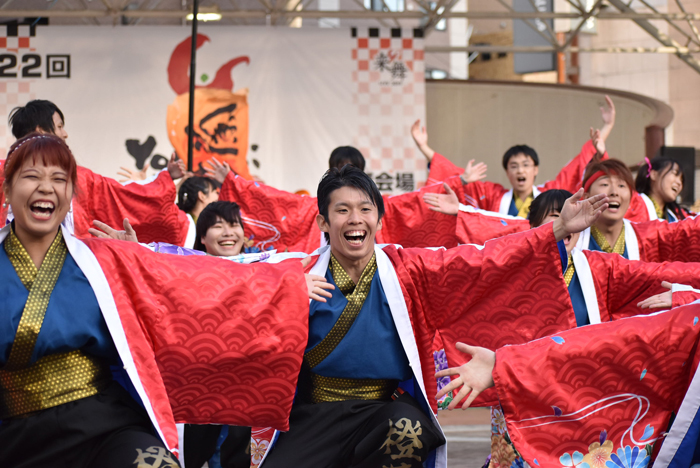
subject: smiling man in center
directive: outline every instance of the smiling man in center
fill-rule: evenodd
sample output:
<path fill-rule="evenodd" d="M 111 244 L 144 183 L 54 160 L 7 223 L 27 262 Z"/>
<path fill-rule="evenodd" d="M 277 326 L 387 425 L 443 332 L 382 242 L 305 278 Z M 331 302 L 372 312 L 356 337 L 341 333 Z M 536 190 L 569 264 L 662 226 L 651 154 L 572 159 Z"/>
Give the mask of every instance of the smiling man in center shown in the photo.
<path fill-rule="evenodd" d="M 435 416 L 434 396 L 436 392 L 431 344 L 436 333 L 444 335 L 452 328 L 459 329 L 468 313 L 485 308 L 494 292 L 504 301 L 524 290 L 537 291 L 532 282 L 548 281 L 552 283 L 546 294 L 567 293 L 561 272 L 552 267 L 560 263 L 557 241 L 590 225 L 607 206 L 605 195 L 578 202 L 581 192 L 569 199 L 555 223 L 488 243 L 484 246 L 461 246 L 450 250 L 409 249 L 375 245 L 376 232 L 381 229 L 384 206 L 382 197 L 372 179 L 356 167 L 348 165 L 329 170 L 318 185 L 318 224 L 330 244 L 313 255 L 307 268 L 336 286 L 327 302 L 310 301 L 309 335 L 288 433 L 278 434 L 262 466 L 266 467 L 312 466 L 337 467 L 446 467 L 445 439 Z M 568 308 L 563 301 L 554 300 L 550 309 L 561 328 L 568 328 Z M 523 282 L 508 283 L 513 274 L 529 278 Z M 522 303 L 515 313 L 531 313 Z M 509 283 L 507 290 L 498 286 Z"/>

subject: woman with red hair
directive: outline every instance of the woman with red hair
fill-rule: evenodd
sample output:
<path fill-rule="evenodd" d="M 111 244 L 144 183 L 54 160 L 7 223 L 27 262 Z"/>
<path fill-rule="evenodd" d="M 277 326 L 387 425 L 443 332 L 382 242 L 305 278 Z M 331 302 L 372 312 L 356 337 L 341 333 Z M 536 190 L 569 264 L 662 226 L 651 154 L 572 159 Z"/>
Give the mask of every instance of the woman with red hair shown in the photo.
<path fill-rule="evenodd" d="M 56 135 L 32 133 L 14 143 L 5 165 L 4 202 L 11 207 L 15 218 L 0 234 L 0 467 L 66 466 L 75 467 L 176 467 L 178 438 L 175 422 L 272 426 L 285 430 L 304 347 L 309 298 L 300 264 L 242 266 L 212 257 L 160 255 L 133 243 L 101 239 L 77 240 L 62 223 L 69 212 L 77 178 L 76 162 L 67 145 Z M 249 390 L 252 376 L 260 386 L 252 396 Z M 280 407 L 270 413 L 270 400 Z M 214 328 L 204 329 L 197 324 L 206 322 Z M 258 322 L 262 327 L 245 327 Z"/>

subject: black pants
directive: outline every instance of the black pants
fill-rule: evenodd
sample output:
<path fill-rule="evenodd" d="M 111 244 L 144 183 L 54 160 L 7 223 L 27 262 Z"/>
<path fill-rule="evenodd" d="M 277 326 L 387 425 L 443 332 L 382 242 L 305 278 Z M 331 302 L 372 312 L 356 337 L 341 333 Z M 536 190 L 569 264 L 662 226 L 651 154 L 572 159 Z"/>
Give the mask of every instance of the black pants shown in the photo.
<path fill-rule="evenodd" d="M 190 468 L 201 468 L 207 460 L 211 458 L 215 452 L 222 426 L 218 425 L 191 425 L 187 424 L 184 431 L 184 447 L 185 467 Z M 251 435 L 251 427 L 228 426 L 228 435 L 222 444 L 220 450 L 222 468 L 249 468 L 251 463 L 250 447 Z"/>
<path fill-rule="evenodd" d="M 264 463 L 265 468 L 313 467 L 318 468 L 375 468 L 379 467 L 412 468 L 421 468 L 430 451 L 444 444 L 445 440 L 440 430 L 420 408 L 415 400 L 406 393 L 394 401 L 360 400 L 315 404 L 307 403 L 297 404 L 292 408 L 289 432 L 281 434 Z"/>
<path fill-rule="evenodd" d="M 27 468 L 173 468 L 179 467 L 176 457 L 170 453 L 154 432 L 147 414 L 119 384 L 113 382 L 107 389 L 93 396 L 44 410 L 26 417 L 3 420 L 0 424 L 0 467 Z"/>

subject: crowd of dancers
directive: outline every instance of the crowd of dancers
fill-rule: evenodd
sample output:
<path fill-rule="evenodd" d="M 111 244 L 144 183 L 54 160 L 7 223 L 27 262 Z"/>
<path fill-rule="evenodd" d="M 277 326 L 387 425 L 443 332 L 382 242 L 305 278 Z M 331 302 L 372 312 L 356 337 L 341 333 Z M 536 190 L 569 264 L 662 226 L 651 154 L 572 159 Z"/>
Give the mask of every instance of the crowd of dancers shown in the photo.
<path fill-rule="evenodd" d="M 364 170 L 365 158 L 353 147 L 341 146 L 332 151 L 314 197 L 289 193 L 236 175 L 227 164 L 211 159 L 204 174 L 188 174 L 177 155 L 154 177 L 126 170 L 123 184 L 79 166 L 68 146 L 63 113 L 50 101 L 33 100 L 9 115 L 15 142 L 0 165 L 0 245 L 0 467 L 9 467 L 250 467 L 408 468 L 447 466 L 446 440 L 437 417 L 438 411 L 478 405 L 491 407 L 491 452 L 485 467 L 562 466 L 628 468 L 691 466 L 700 463 L 700 380 L 697 376 L 700 304 L 700 220 L 676 202 L 685 183 L 679 162 L 667 157 L 643 160 L 635 177 L 626 164 L 607 155 L 605 143 L 615 124 L 615 105 L 607 96 L 600 129 L 592 129 L 580 152 L 551 182 L 535 185 L 540 161 L 535 149 L 521 144 L 506 150 L 501 163 L 512 187 L 487 182 L 487 165 L 472 160 L 463 169 L 429 147 L 427 131 L 416 121 L 410 133 L 429 163 L 429 183 L 415 192 L 385 197 Z"/>

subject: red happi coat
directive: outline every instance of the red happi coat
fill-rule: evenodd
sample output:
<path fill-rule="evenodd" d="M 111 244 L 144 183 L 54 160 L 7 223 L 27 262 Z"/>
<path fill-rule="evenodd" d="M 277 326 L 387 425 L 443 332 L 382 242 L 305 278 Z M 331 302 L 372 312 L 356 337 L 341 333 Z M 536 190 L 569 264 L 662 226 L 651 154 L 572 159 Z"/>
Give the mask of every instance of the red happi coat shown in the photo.
<path fill-rule="evenodd" d="M 591 466 L 605 466 L 606 460 L 612 460 L 608 466 L 644 466 L 645 450 L 666 433 L 672 413 L 678 412 L 698 365 L 700 337 L 698 323 L 700 304 L 693 304 L 657 314 L 627 318 L 622 320 L 573 329 L 525 344 L 505 347 L 496 351 L 496 364 L 493 375 L 511 440 L 525 460 L 532 466 L 548 467 L 575 466 L 585 462 Z M 663 452 L 676 449 L 663 445 L 659 458 L 669 458 Z M 613 456 L 623 461 L 616 465 Z M 658 442 L 652 449 L 659 452 Z"/>
<path fill-rule="evenodd" d="M 308 337 L 308 299 L 304 276 L 299 263 L 241 265 L 217 257 L 158 254 L 133 243 L 99 239 L 77 240 L 64 227 L 64 237 L 70 253 L 92 286 L 111 335 L 129 378 L 137 391 L 155 428 L 170 450 L 177 451 L 178 438 L 175 422 L 273 427 L 286 430 L 304 350 Z M 0 234 L 0 243 L 9 229 L 8 225 Z"/>
<path fill-rule="evenodd" d="M 575 192 L 580 188 L 586 167 L 596 154 L 596 150 L 590 140 L 583 145 L 580 153 L 564 167 L 553 181 L 549 181 L 540 186 L 532 187 L 535 197 L 540 192 L 553 189 L 561 189 Z M 509 206 L 503 207 L 502 198 L 511 191 L 497 183 L 477 181 L 468 184 L 457 192 L 461 202 L 485 210 L 504 214 L 508 213 Z M 455 176 L 461 175 L 464 171 L 439 153 L 435 153 L 431 161 L 428 183 L 434 183 Z M 606 152 L 602 159 L 609 157 Z"/>
<path fill-rule="evenodd" d="M 316 197 L 303 196 L 279 190 L 253 181 L 249 181 L 229 173 L 221 188 L 220 199 L 235 202 L 241 207 L 246 225 L 246 232 L 252 234 L 255 242 L 263 248 L 272 245 L 279 251 L 303 252 L 310 253 L 326 243 L 316 223 L 318 210 Z M 422 201 L 422 194 L 430 192 L 443 192 L 442 184 L 435 184 L 410 193 L 393 196 L 384 196 L 385 215 L 382 220 L 383 228 L 377 234 L 377 242 L 399 244 L 405 247 L 453 247 L 457 245 L 455 234 L 455 219 L 433 211 Z M 451 185 L 461 185 L 456 177 Z"/>
<path fill-rule="evenodd" d="M 488 240 L 519 232 L 530 230 L 529 220 L 518 217 L 504 215 L 483 210 L 476 209 L 471 206 L 461 205 L 457 215 L 456 237 L 460 244 L 473 244 L 482 245 Z"/>
<path fill-rule="evenodd" d="M 88 231 L 95 219 L 114 227 L 122 226 L 124 218 L 128 218 L 141 242 L 164 242 L 183 246 L 185 241 L 189 224 L 185 213 L 180 211 L 175 204 L 176 188 L 168 172 L 163 170 L 149 183 L 139 183 L 135 182 L 124 185 L 114 180 L 97 174 L 86 168 L 77 166 L 77 184 L 72 206 L 72 222 L 75 235 L 80 238 L 92 237 Z M 8 210 L 1 205 L 4 201 L 4 194 L 0 192 L 0 226 L 5 226 Z M 4 181 L 4 159 L 0 164 L 0 186 Z"/>

